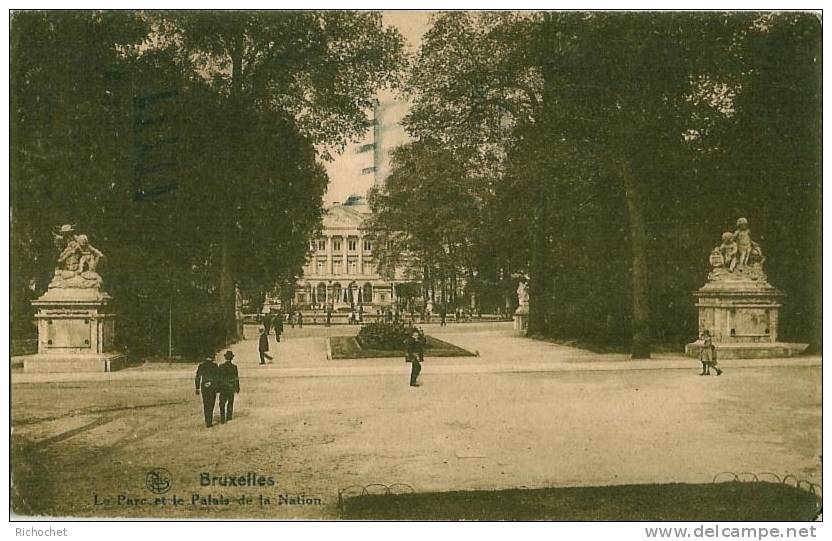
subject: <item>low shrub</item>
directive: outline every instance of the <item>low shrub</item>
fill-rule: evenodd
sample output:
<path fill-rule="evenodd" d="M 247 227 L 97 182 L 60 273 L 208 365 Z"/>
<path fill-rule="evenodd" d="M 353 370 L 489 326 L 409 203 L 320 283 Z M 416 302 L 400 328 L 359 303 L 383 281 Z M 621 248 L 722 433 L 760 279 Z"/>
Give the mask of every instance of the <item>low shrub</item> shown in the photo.
<path fill-rule="evenodd" d="M 356 338 L 360 346 L 365 348 L 395 350 L 400 350 L 404 349 L 404 342 L 412 333 L 416 328 L 411 325 L 407 325 L 403 322 L 384 322 L 382 321 L 369 323 L 362 326 Z"/>

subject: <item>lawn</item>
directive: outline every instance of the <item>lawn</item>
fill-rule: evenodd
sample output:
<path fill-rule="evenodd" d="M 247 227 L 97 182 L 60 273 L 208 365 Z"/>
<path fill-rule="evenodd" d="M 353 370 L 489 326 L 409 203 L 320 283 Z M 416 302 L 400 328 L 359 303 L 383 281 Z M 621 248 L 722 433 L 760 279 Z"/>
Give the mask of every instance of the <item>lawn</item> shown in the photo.
<path fill-rule="evenodd" d="M 333 359 L 387 358 L 403 358 L 405 354 L 404 348 L 397 350 L 385 350 L 362 348 L 353 336 L 333 336 L 329 338 Z M 475 354 L 459 347 L 427 335 L 424 353 L 425 357 L 448 357 L 475 356 Z"/>
<path fill-rule="evenodd" d="M 743 483 L 730 482 L 711 484 L 666 484 L 530 489 L 514 489 L 494 491 L 465 491 L 384 495 L 363 495 L 344 499 L 341 518 L 355 520 L 481 520 L 622 521 L 808 521 L 815 517 L 818 502 L 813 494 L 790 485 L 765 482 Z"/>

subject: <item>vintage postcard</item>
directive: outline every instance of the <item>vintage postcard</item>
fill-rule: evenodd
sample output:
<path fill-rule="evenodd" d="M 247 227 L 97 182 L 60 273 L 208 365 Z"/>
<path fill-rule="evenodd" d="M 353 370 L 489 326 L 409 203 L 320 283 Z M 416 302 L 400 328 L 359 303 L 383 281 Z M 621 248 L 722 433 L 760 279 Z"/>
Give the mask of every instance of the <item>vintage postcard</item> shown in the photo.
<path fill-rule="evenodd" d="M 697 11 L 19 10 L 10 12 L 10 453 L 11 520 L 126 519 L 513 521 L 684 521 L 724 523 L 715 536 L 732 537 L 731 521 L 814 521 L 822 515 L 821 409 L 821 197 L 822 15 L 803 11 Z M 813 537 L 812 525 L 795 524 L 778 537 Z"/>

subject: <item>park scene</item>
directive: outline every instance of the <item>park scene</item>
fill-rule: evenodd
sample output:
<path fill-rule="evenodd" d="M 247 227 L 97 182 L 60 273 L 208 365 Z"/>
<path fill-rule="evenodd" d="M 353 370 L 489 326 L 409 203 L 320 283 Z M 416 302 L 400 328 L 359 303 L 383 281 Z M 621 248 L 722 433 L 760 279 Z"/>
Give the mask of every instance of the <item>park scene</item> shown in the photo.
<path fill-rule="evenodd" d="M 14 517 L 83 518 L 390 520 L 574 520 L 807 521 L 819 518 L 822 500 L 821 393 L 821 20 L 814 12 L 79 11 L 11 12 L 11 348 L 11 511 Z"/>

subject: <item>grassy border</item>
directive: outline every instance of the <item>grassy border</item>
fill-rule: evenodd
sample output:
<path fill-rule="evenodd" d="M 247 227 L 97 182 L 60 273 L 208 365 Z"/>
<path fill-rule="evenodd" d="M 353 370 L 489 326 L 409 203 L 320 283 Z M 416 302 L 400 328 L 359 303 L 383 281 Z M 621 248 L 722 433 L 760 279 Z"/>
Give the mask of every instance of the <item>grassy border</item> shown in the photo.
<path fill-rule="evenodd" d="M 405 350 L 381 350 L 361 347 L 354 336 L 331 336 L 328 340 L 332 360 L 374 358 L 390 358 L 403 359 L 405 355 Z M 427 335 L 427 346 L 425 350 L 425 357 L 461 357 L 468 356 L 476 358 L 475 354 L 457 346 Z"/>

